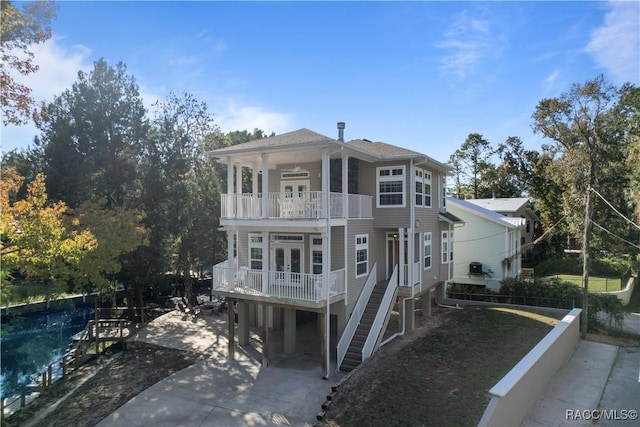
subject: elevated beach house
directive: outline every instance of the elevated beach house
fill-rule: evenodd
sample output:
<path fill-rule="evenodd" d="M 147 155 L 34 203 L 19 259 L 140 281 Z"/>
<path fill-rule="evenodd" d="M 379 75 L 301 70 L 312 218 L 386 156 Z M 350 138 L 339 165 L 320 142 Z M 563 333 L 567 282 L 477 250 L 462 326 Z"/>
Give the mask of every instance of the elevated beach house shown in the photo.
<path fill-rule="evenodd" d="M 400 311 L 401 331 L 413 329 L 417 297 L 430 309 L 432 290 L 452 276 L 452 229 L 456 218 L 445 210 L 445 186 L 448 167 L 424 154 L 385 143 L 361 139 L 344 142 L 344 123 L 338 123 L 338 139 L 304 129 L 215 150 L 209 153 L 217 161 L 227 165 L 227 189 L 221 200 L 221 226 L 228 236 L 228 259 L 213 268 L 213 292 L 230 300 L 229 354 L 233 356 L 235 344 L 249 345 L 250 327 L 261 327 L 263 364 L 269 361 L 269 334 L 279 330 L 284 341 L 282 352 L 296 352 L 298 329 L 304 323 L 314 323 L 324 376 L 329 377 L 332 367 L 348 372 L 371 355 L 381 343 L 382 334 L 394 306 Z"/>

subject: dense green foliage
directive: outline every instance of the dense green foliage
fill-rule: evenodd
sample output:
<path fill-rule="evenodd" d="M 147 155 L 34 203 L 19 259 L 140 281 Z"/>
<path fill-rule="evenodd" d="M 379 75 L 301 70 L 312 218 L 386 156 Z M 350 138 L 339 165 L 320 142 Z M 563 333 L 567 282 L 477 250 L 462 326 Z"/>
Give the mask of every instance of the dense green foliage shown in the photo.
<path fill-rule="evenodd" d="M 528 303 L 534 305 L 535 298 L 554 300 L 573 301 L 576 307 L 582 308 L 583 299 L 582 296 L 582 289 L 569 282 L 563 281 L 556 278 L 535 279 L 535 280 L 516 278 L 508 278 L 503 281 L 499 293 L 501 295 L 509 295 L 530 298 Z M 588 331 L 593 331 L 604 327 L 597 317 L 597 313 L 603 311 L 609 320 L 619 325 L 621 323 L 624 311 L 621 301 L 615 295 L 605 294 L 590 293 L 588 301 L 587 320 Z"/>
<path fill-rule="evenodd" d="M 618 256 L 607 256 L 605 257 L 596 257 L 592 263 L 590 272 L 594 275 L 610 277 L 620 277 L 629 271 L 635 269 L 637 263 L 630 256 L 626 257 Z M 536 276 L 547 276 L 555 274 L 571 274 L 578 275 L 582 273 L 582 258 L 576 255 L 575 256 L 551 257 L 538 264 L 535 268 Z"/>

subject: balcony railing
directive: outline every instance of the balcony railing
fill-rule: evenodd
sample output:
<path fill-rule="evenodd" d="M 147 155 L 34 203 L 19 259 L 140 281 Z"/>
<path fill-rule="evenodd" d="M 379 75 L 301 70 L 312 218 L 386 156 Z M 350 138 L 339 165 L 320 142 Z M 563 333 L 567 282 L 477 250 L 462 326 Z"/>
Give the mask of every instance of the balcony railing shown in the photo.
<path fill-rule="evenodd" d="M 263 200 L 264 194 L 221 194 L 221 216 L 226 219 L 260 219 L 264 218 L 315 219 L 334 218 L 351 218 L 372 218 L 372 197 L 364 195 L 333 193 L 329 194 L 329 210 L 324 207 L 324 192 L 311 191 L 295 195 L 288 193 L 267 193 L 266 210 L 263 215 Z"/>
<path fill-rule="evenodd" d="M 313 302 L 318 302 L 326 300 L 327 296 L 324 286 L 324 274 L 293 273 L 289 272 L 274 271 L 252 270 L 247 267 L 234 268 L 226 267 L 226 261 L 213 267 L 213 279 L 212 294 L 223 292 Z M 329 297 L 343 294 L 345 290 L 344 269 L 331 272 L 329 278 Z"/>

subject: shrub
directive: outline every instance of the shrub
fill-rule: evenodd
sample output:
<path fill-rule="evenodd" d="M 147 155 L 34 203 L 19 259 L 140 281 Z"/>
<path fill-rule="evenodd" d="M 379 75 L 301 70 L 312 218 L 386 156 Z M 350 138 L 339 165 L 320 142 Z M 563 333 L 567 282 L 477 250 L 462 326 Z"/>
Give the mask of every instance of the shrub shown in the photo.
<path fill-rule="evenodd" d="M 559 301 L 572 301 L 576 307 L 582 308 L 583 298 L 582 289 L 569 282 L 554 278 L 529 280 L 517 278 L 508 278 L 501 282 L 500 294 L 527 297 L 527 305 L 541 305 L 548 306 L 552 303 Z M 614 295 L 589 293 L 589 306 L 587 322 L 587 330 L 592 331 L 604 327 L 597 317 L 597 312 L 604 312 L 608 319 L 619 325 L 622 321 L 624 308 L 619 299 Z"/>
<path fill-rule="evenodd" d="M 537 276 L 549 276 L 555 274 L 565 274 L 580 275 L 583 273 L 582 268 L 583 264 L 582 257 L 570 256 L 558 257 L 548 259 L 542 262 L 535 267 L 535 272 Z M 609 277 L 619 277 L 625 274 L 629 270 L 633 268 L 636 263 L 630 258 L 622 256 L 615 256 L 593 257 L 591 266 L 590 273 L 594 275 Z"/>

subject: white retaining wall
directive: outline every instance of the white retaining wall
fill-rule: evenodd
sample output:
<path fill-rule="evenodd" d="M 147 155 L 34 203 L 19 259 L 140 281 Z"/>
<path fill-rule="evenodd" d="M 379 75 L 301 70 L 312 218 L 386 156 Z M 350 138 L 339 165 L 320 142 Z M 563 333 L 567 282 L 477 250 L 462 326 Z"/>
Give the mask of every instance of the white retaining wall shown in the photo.
<path fill-rule="evenodd" d="M 621 301 L 624 306 L 628 305 L 632 294 L 639 278 L 634 277 L 630 277 L 626 285 L 623 289 L 619 291 L 601 292 L 601 294 L 607 294 L 616 295 Z"/>
<path fill-rule="evenodd" d="M 516 426 L 520 424 L 557 371 L 573 352 L 578 342 L 580 334 L 580 317 L 581 309 L 573 309 L 510 371 L 489 391 L 492 397 L 478 425 L 479 427 L 500 426 Z"/>

